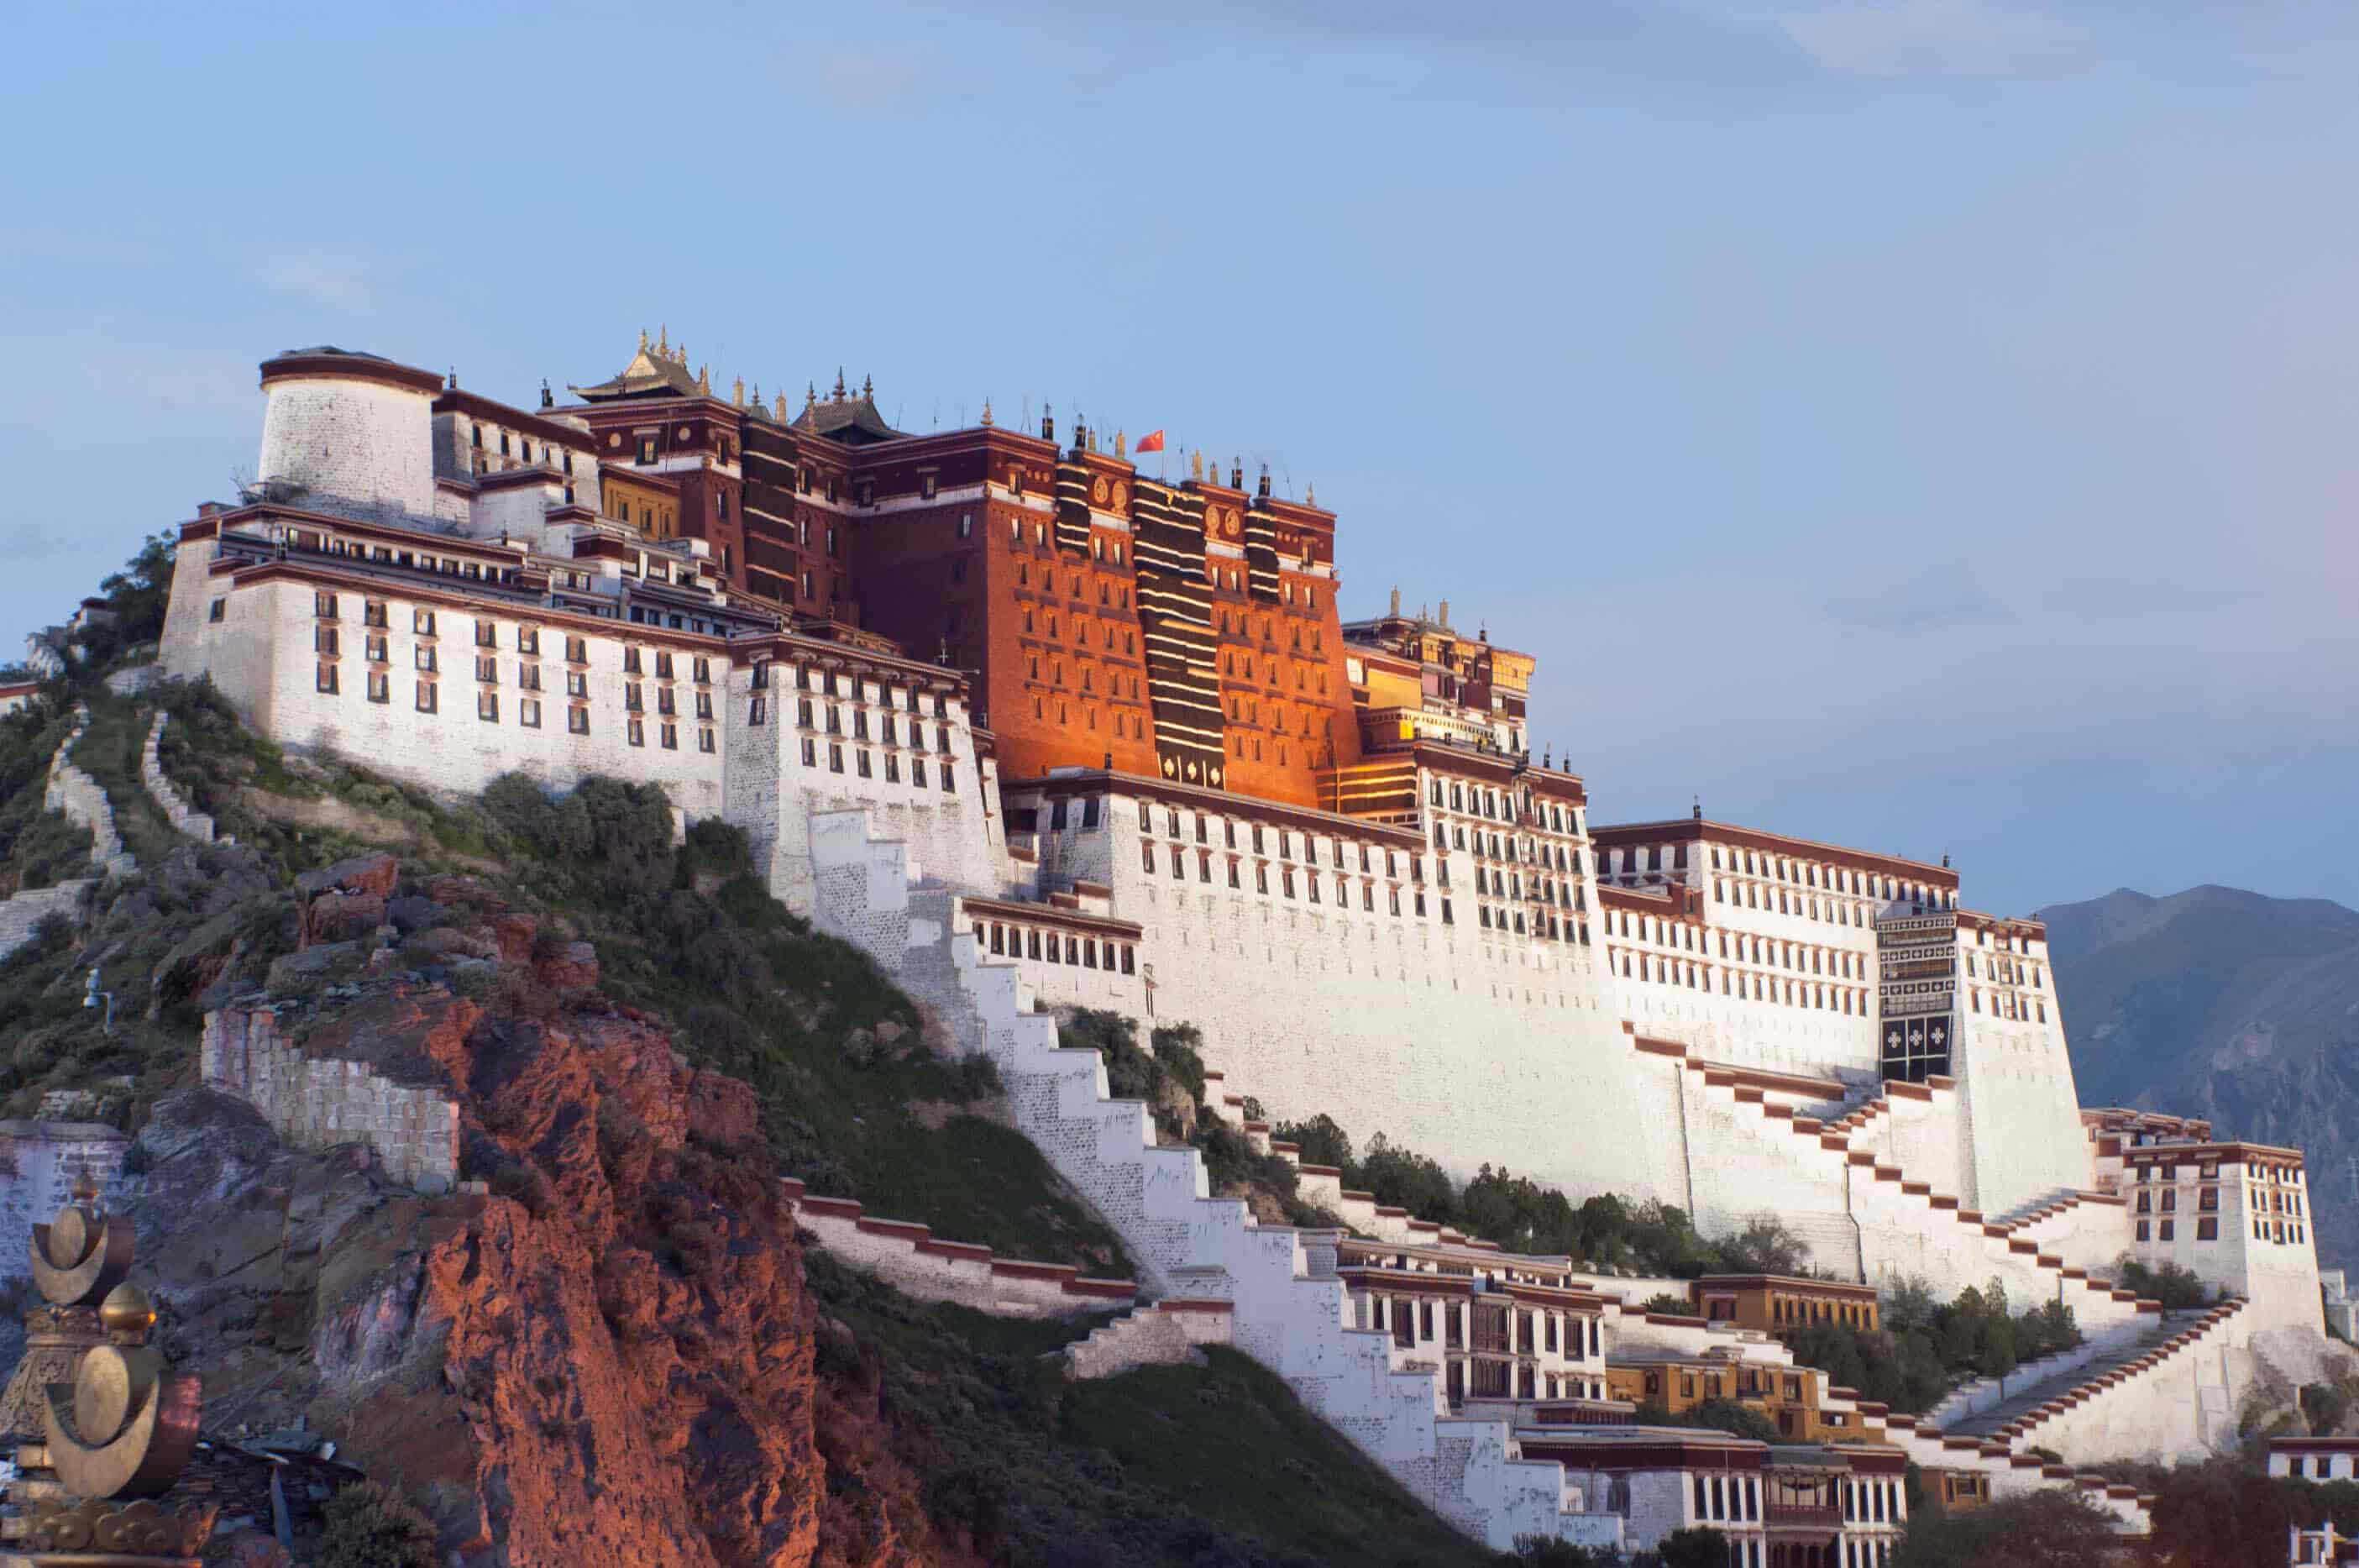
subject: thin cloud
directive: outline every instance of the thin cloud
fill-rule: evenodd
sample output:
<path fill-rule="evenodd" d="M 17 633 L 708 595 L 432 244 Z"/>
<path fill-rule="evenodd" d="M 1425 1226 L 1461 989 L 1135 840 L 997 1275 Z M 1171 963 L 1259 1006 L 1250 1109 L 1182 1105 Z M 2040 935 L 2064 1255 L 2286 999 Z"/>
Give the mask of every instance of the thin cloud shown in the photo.
<path fill-rule="evenodd" d="M 1990 78 L 2051 75 L 2075 68 L 2088 59 L 2091 39 L 2082 28 L 2047 13 L 1989 0 L 1879 0 L 1782 14 L 1777 20 L 1786 36 L 1826 69 L 1839 74 L 1883 78 L 1922 75 Z"/>
<path fill-rule="evenodd" d="M 2015 613 L 1984 588 L 1968 564 L 1959 561 L 1930 566 L 1897 582 L 1862 590 L 1828 602 L 1824 608 L 1830 619 L 1842 626 L 1880 631 L 1945 628 L 2007 622 L 2017 618 Z"/>
<path fill-rule="evenodd" d="M 301 251 L 271 256 L 258 268 L 259 281 L 269 289 L 314 307 L 342 311 L 361 311 L 371 307 L 377 290 L 369 267 L 350 256 L 322 251 Z"/>

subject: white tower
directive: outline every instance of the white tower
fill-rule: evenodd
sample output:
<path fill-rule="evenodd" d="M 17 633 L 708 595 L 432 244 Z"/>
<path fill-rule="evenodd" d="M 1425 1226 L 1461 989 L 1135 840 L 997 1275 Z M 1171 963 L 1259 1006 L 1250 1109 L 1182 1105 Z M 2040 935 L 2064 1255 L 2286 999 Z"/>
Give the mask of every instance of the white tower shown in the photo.
<path fill-rule="evenodd" d="M 430 409 L 443 381 L 435 374 L 370 354 L 323 346 L 288 352 L 260 365 L 266 407 L 257 479 L 267 497 L 309 509 L 376 520 L 427 519 L 434 514 Z"/>

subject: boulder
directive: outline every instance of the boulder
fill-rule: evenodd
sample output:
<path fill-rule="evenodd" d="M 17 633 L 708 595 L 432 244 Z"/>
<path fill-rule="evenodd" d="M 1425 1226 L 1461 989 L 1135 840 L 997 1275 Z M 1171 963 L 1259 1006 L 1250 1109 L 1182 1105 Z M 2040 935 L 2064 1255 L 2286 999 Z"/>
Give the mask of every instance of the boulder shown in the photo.
<path fill-rule="evenodd" d="M 378 894 L 329 891 L 311 899 L 305 909 L 302 946 L 353 941 L 372 937 L 377 927 L 386 923 L 388 900 Z"/>
<path fill-rule="evenodd" d="M 535 973 L 543 984 L 559 992 L 584 991 L 595 988 L 601 976 L 595 946 L 585 941 L 545 945 L 536 953 Z"/>
<path fill-rule="evenodd" d="M 397 875 L 397 864 L 393 855 L 375 850 L 297 877 L 297 893 L 307 900 L 330 890 L 367 894 L 385 900 L 392 896 Z"/>
<path fill-rule="evenodd" d="M 337 979 L 359 968 L 366 956 L 362 942 L 347 941 L 308 947 L 274 960 L 265 980 L 266 988 L 275 993 L 299 992 Z"/>

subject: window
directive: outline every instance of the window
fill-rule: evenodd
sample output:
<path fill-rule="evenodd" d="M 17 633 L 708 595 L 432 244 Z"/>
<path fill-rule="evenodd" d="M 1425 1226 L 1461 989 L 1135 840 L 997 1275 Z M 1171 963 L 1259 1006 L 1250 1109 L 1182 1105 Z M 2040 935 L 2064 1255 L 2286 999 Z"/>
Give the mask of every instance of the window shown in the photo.
<path fill-rule="evenodd" d="M 586 736 L 590 732 L 590 716 L 588 709 L 583 706 L 573 706 L 569 709 L 568 721 L 569 733 Z"/>
<path fill-rule="evenodd" d="M 2216 1216 L 2199 1217 L 2196 1239 L 2200 1241 L 2212 1241 L 2217 1239 L 2218 1223 Z"/>
<path fill-rule="evenodd" d="M 519 723 L 524 727 L 538 728 L 542 718 L 540 705 L 538 700 L 527 698 L 519 701 Z"/>
<path fill-rule="evenodd" d="M 335 619 L 338 614 L 336 594 L 331 592 L 315 592 L 315 613 L 320 618 Z"/>
<path fill-rule="evenodd" d="M 437 683 L 431 681 L 422 680 L 416 682 L 416 709 L 426 713 L 439 712 Z"/>
<path fill-rule="evenodd" d="M 423 636 L 433 636 L 435 632 L 435 612 L 420 608 L 413 610 L 413 629 L 416 634 Z"/>
<path fill-rule="evenodd" d="M 586 663 L 586 639 L 579 636 L 568 636 L 566 639 L 566 658 L 569 662 L 579 664 Z"/>
<path fill-rule="evenodd" d="M 417 670 L 423 672 L 434 672 L 438 670 L 437 650 L 433 646 L 419 645 L 414 648 L 414 663 Z"/>
<path fill-rule="evenodd" d="M 381 703 L 389 702 L 389 677 L 384 670 L 373 670 L 368 672 L 366 683 L 366 694 L 369 701 Z"/>
<path fill-rule="evenodd" d="M 492 691 L 482 691 L 478 696 L 478 715 L 480 720 L 495 723 L 498 719 L 498 694 Z"/>
<path fill-rule="evenodd" d="M 338 691 L 338 665 L 324 661 L 317 664 L 315 681 L 317 691 L 323 693 L 335 694 Z"/>
<path fill-rule="evenodd" d="M 217 623 L 224 620 L 226 602 L 225 598 L 214 598 L 210 603 L 208 617 L 209 621 Z"/>
<path fill-rule="evenodd" d="M 315 625 L 315 652 L 333 657 L 339 653 L 339 628 L 332 625 Z"/>

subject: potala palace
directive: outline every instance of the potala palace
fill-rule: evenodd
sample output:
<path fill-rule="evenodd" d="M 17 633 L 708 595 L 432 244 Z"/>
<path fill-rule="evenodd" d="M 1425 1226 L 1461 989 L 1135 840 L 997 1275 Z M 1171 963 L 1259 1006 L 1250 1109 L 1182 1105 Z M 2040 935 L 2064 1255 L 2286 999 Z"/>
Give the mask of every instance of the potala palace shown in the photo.
<path fill-rule="evenodd" d="M 1525 712 L 1536 662 L 1430 607 L 1344 600 L 1332 513 L 1197 453 L 1166 482 L 1083 421 L 906 434 L 887 424 L 870 390 L 718 391 L 679 348 L 645 338 L 614 376 L 511 407 L 433 372 L 325 346 L 265 361 L 257 477 L 182 525 L 160 662 L 168 675 L 211 679 L 259 734 L 455 792 L 522 770 L 558 789 L 593 773 L 661 784 L 684 821 L 715 815 L 748 829 L 777 897 L 862 946 L 966 1043 L 995 1058 L 1027 1132 L 1123 1236 L 1150 1299 L 1086 1347 L 1106 1367 L 1212 1337 L 1243 1346 L 1426 1502 L 1495 1546 L 1533 1533 L 1639 1548 L 1688 1523 L 1727 1531 L 1743 1564 L 1882 1564 L 1905 1521 L 1899 1476 L 1911 1461 L 1957 1507 L 2038 1486 L 2079 1486 L 2138 1531 L 2142 1501 L 2075 1468 L 2108 1458 L 2192 1456 L 2228 1443 L 2263 1363 L 2299 1381 L 2326 1353 L 2301 1153 L 2219 1138 L 2205 1123 L 2078 1105 L 2042 926 L 1968 908 L 1956 869 L 1705 819 L 1603 823 L 1571 759 L 1534 756 Z M 1198 1026 L 1225 1093 L 1282 1119 L 1321 1113 L 1440 1157 L 1462 1178 L 1487 1160 L 1569 1191 L 1673 1203 L 1712 1235 L 1767 1212 L 1806 1239 L 1821 1278 L 1635 1280 L 1587 1273 L 1578 1258 L 1513 1257 L 1343 1189 L 1334 1171 L 1303 1165 L 1303 1190 L 1349 1229 L 1273 1226 L 1210 1192 L 1197 1154 L 1159 1145 L 1145 1106 L 1111 1098 L 1096 1051 L 1060 1049 L 1054 1010 L 1078 1005 Z M 1872 1323 L 1880 1290 L 1915 1278 L 1944 1296 L 1998 1279 L 2016 1308 L 2062 1300 L 2087 1339 L 2078 1351 L 1909 1419 L 1798 1368 L 1774 1330 L 1809 1316 Z M 1686 1407 L 1718 1391 L 1766 1399 L 1792 1446 L 1631 1423 L 1635 1402 Z M 2183 1265 L 2221 1293 L 2217 1307 L 2170 1315 L 2107 1279 L 2123 1257 Z M 890 1249 L 816 1198 L 808 1208 L 822 1243 Z M 1669 1290 L 1693 1310 L 1649 1315 L 1638 1304 Z"/>

